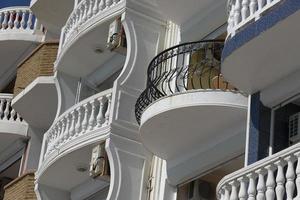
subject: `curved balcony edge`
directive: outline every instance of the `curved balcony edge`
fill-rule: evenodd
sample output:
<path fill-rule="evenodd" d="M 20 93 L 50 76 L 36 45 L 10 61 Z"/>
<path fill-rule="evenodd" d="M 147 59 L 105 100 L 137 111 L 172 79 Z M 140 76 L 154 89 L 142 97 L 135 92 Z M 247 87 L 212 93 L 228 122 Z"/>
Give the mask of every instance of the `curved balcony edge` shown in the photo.
<path fill-rule="evenodd" d="M 177 45 L 166 50 L 158 54 L 149 64 L 147 75 L 147 87 L 137 100 L 135 107 L 136 118 L 139 124 L 140 122 L 142 114 L 148 106 L 160 98 L 182 93 L 193 90 L 220 90 L 238 92 L 236 88 L 225 81 L 221 72 L 221 57 L 224 41 L 220 40 L 202 40 L 204 41 L 191 42 Z"/>
<path fill-rule="evenodd" d="M 41 25 L 30 9 L 29 7 L 23 6 L 16 6 L 12 7 L 7 7 L 0 10 L 0 41 L 13 40 L 19 40 L 37 42 L 43 42 L 45 35 L 45 31 L 43 25 Z"/>
<path fill-rule="evenodd" d="M 288 199 L 298 198 L 300 194 L 300 185 L 295 183 L 300 179 L 300 145 L 299 143 L 295 145 L 246 167 L 224 177 L 219 183 L 216 190 L 218 199 L 230 199 L 235 196 L 238 197 L 257 197 L 258 199 L 265 198 L 270 198 L 275 196 L 283 198 L 284 194 L 286 193 Z M 298 190 L 294 193 L 295 188 Z"/>
<path fill-rule="evenodd" d="M 110 131 L 111 108 L 112 88 L 92 96 L 80 102 L 69 109 L 57 118 L 44 136 L 40 158 L 39 168 L 37 172 L 37 177 L 40 177 L 46 169 L 58 160 L 69 153 L 88 145 L 107 138 Z"/>
<path fill-rule="evenodd" d="M 246 1 L 248 2 L 242 4 L 240 0 L 228 0 L 228 25 L 227 30 L 228 34 L 227 38 L 222 55 L 222 62 L 228 57 L 236 50 L 259 35 L 260 34 L 273 27 L 279 22 L 283 20 L 296 12 L 300 9 L 300 2 L 291 0 L 278 0 L 268 1 L 264 4 L 257 0 L 251 1 L 252 2 Z"/>
<path fill-rule="evenodd" d="M 115 0 L 111 1 L 99 0 L 85 0 L 80 2 L 70 15 L 64 27 L 62 28 L 57 60 L 55 63 L 55 68 L 57 68 L 58 64 L 68 48 L 70 48 L 75 41 L 91 30 L 95 27 L 107 20 L 119 15 L 125 10 L 125 0 Z"/>

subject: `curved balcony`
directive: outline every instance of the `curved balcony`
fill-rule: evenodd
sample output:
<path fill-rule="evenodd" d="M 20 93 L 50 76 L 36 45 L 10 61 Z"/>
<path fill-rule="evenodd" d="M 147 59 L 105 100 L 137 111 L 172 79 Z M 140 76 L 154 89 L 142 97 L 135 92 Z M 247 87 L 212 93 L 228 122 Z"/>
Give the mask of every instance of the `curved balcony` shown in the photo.
<path fill-rule="evenodd" d="M 44 34 L 43 26 L 40 24 L 33 14 L 31 10 L 27 7 L 10 7 L 8 8 L 0 9 L 0 40 L 18 40 L 36 42 L 40 42 L 43 40 Z"/>
<path fill-rule="evenodd" d="M 74 9 L 70 15 L 65 25 L 62 29 L 60 41 L 60 45 L 58 54 L 58 58 L 56 62 L 56 69 L 64 72 L 75 77 L 82 77 L 91 73 L 114 56 L 119 56 L 112 52 L 106 48 L 109 29 L 109 24 L 125 10 L 125 0 L 82 0 Z M 85 63 L 88 59 L 88 65 Z M 99 37 L 100 34 L 103 37 Z"/>
<path fill-rule="evenodd" d="M 10 94 L 0 94 L 0 147 L 0 152 L 1 152 L 7 148 L 13 143 L 19 139 L 25 139 L 27 136 L 27 132 L 28 126 L 26 122 L 19 116 L 11 106 L 11 101 L 14 95 Z"/>
<path fill-rule="evenodd" d="M 242 152 L 244 134 L 246 122 L 247 102 L 247 98 L 240 93 L 234 86 L 225 81 L 220 71 L 220 64 L 221 54 L 223 47 L 223 41 L 200 41 L 198 42 L 186 43 L 173 47 L 162 52 L 151 61 L 148 70 L 147 88 L 137 100 L 135 112 L 137 120 L 140 124 L 140 131 L 143 142 L 147 148 L 155 154 L 168 161 L 168 176 L 173 184 L 178 184 L 183 181 L 198 175 L 202 170 L 207 170 L 208 165 L 213 165 L 218 162 L 217 157 L 221 156 L 220 160 L 236 155 Z M 232 141 L 237 141 L 235 147 L 229 145 Z M 190 163 L 189 167 L 185 166 L 189 161 L 193 163 L 192 168 Z M 225 145 L 230 147 L 225 150 L 221 150 Z M 215 157 L 216 159 L 208 160 L 208 157 Z M 210 149 L 214 146 L 218 146 L 214 149 Z"/>
<path fill-rule="evenodd" d="M 0 76 L 2 77 L 0 81 L 0 85 L 5 85 L 10 78 L 12 77 L 16 70 L 16 63 L 20 62 L 24 59 L 26 54 L 30 52 L 36 47 L 38 43 L 43 41 L 45 35 L 43 26 L 40 24 L 28 7 L 10 7 L 6 8 L 0 9 L 0 55 L 1 63 Z"/>
<path fill-rule="evenodd" d="M 47 174 L 55 173 L 56 163 L 59 159 L 59 163 L 66 161 L 66 162 L 71 161 L 66 157 L 72 157 L 72 152 L 78 153 L 81 149 L 85 149 L 91 145 L 105 139 L 109 131 L 111 96 L 112 90 L 110 89 L 88 98 L 73 106 L 56 119 L 48 131 L 44 134 L 43 144 L 41 153 L 40 164 L 38 172 L 38 176 L 42 181 Z M 91 155 L 85 155 L 89 158 Z M 46 177 L 44 181 L 47 181 Z"/>
<path fill-rule="evenodd" d="M 300 195 L 300 185 L 298 184 L 300 177 L 300 145 L 298 144 L 293 146 L 269 157 L 261 160 L 251 165 L 226 176 L 218 183 L 217 192 L 218 199 L 226 200 L 233 199 L 276 199 L 298 199 Z"/>
<path fill-rule="evenodd" d="M 300 28 L 294 25 L 300 20 L 300 5 L 299 1 L 287 0 L 270 0 L 266 1 L 256 0 L 251 1 L 249 0 L 228 0 L 228 36 L 223 53 L 222 72 L 226 79 L 240 89 L 250 94 L 266 89 L 278 82 L 288 78 L 293 73 L 299 72 L 298 57 L 297 52 L 300 46 L 300 42 L 293 38 L 297 38 Z M 296 83 L 290 83 L 291 86 Z"/>

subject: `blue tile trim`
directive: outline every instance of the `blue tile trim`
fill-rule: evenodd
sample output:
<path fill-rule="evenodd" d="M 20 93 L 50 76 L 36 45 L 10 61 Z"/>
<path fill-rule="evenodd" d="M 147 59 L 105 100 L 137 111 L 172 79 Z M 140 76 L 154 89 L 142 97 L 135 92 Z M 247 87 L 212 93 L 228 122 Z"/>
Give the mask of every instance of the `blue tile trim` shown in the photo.
<path fill-rule="evenodd" d="M 225 44 L 222 54 L 222 62 L 236 50 L 246 43 L 248 42 L 259 35 L 263 32 L 269 29 L 275 25 L 279 22 L 285 19 L 289 16 L 296 12 L 300 9 L 300 0 L 286 0 L 274 6 L 276 8 L 272 8 L 272 11 L 268 12 L 266 15 L 262 16 L 259 20 L 247 25 L 244 29 L 238 32 L 233 38 L 229 39 L 228 40 Z"/>

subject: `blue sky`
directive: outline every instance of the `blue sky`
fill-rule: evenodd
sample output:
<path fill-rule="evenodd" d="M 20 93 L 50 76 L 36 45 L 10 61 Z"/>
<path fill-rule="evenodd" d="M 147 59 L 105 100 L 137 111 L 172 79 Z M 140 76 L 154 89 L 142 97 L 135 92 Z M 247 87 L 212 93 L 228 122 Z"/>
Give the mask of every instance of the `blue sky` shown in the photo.
<path fill-rule="evenodd" d="M 8 7 L 13 6 L 25 6 L 30 4 L 30 0 L 0 0 L 0 8 Z"/>

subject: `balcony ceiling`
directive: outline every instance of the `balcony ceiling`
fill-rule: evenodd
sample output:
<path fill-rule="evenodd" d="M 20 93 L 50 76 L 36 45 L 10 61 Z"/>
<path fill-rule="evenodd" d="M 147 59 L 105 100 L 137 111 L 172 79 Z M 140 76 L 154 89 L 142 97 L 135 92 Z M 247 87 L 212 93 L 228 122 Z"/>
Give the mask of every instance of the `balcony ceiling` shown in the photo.
<path fill-rule="evenodd" d="M 59 36 L 61 29 L 64 25 L 69 16 L 69 15 L 73 9 L 74 5 L 74 0 L 32 0 L 30 5 L 31 9 L 33 12 L 41 22 L 47 29 L 49 31 L 57 36 Z"/>
<path fill-rule="evenodd" d="M 124 60 L 125 56 L 111 51 L 106 49 L 106 45 L 108 33 L 109 23 L 112 21 L 107 21 L 100 25 L 95 27 L 91 30 L 87 31 L 82 35 L 76 36 L 73 40 L 66 44 L 63 51 L 60 55 L 56 63 L 56 69 L 69 75 L 76 77 L 85 77 L 89 75 L 96 70 L 100 69 L 100 66 L 104 65 L 108 62 L 114 57 L 114 60 Z M 96 49 L 103 51 L 100 53 L 96 53 Z M 116 66 L 109 66 L 108 70 L 113 68 Z"/>
<path fill-rule="evenodd" d="M 90 145 L 85 147 L 69 153 L 57 160 L 49 166 L 39 178 L 38 182 L 39 184 L 48 186 L 53 188 L 57 188 L 64 191 L 72 192 L 72 189 L 76 188 L 80 188 L 80 184 L 82 186 L 88 182 L 91 181 L 97 182 L 98 186 L 99 184 L 98 190 L 101 190 L 101 187 L 104 188 L 110 184 L 106 181 L 96 180 L 92 179 L 89 175 L 89 166 L 93 145 Z M 81 172 L 76 169 L 79 167 L 88 169 L 87 171 Z M 80 160 L 77 159 L 80 158 Z"/>
<path fill-rule="evenodd" d="M 252 30 L 260 30 L 265 27 L 269 27 L 265 23 L 266 20 L 255 22 L 246 29 L 247 33 L 241 32 L 228 41 L 226 45 L 238 47 L 230 54 L 226 57 L 222 65 L 222 72 L 227 80 L 241 90 L 246 92 L 252 94 L 258 91 L 267 90 L 285 79 L 289 79 L 289 76 L 293 76 L 295 81 L 299 79 L 294 77 L 295 72 L 300 71 L 299 56 L 300 41 L 298 38 L 299 36 L 300 26 L 295 25 L 299 23 L 300 17 L 300 10 L 295 13 L 280 21 L 270 28 L 262 32 L 257 36 L 252 39 L 246 38 L 252 36 Z M 290 85 L 282 85 L 277 87 L 277 91 L 281 90 L 285 91 L 289 87 L 293 88 L 297 86 L 291 82 Z M 239 44 L 242 41 L 246 41 L 245 43 Z"/>
<path fill-rule="evenodd" d="M 218 161 L 216 147 L 221 148 L 228 146 L 228 141 L 233 141 L 237 140 L 240 145 L 236 145 L 234 149 L 230 148 L 224 149 L 219 152 L 223 152 L 221 160 L 234 155 L 240 151 L 243 147 L 246 122 L 247 104 L 247 98 L 239 94 L 228 92 L 218 91 L 204 91 L 188 92 L 161 99 L 151 105 L 144 111 L 141 121 L 140 133 L 144 144 L 150 151 L 162 158 L 167 160 L 168 166 L 168 174 L 172 184 L 180 184 L 182 180 L 186 180 L 198 175 L 199 171 L 207 170 L 208 165 Z M 193 166 L 183 166 L 190 161 L 194 162 Z M 202 158 L 202 163 L 197 163 L 199 158 Z M 209 159 L 204 163 L 203 159 Z"/>
<path fill-rule="evenodd" d="M 208 12 L 215 8 L 219 5 L 224 3 L 228 1 L 224 0 L 157 0 L 157 3 L 159 8 L 166 17 L 166 18 L 170 19 L 176 23 L 179 24 L 189 23 L 189 21 L 194 21 L 195 18 L 199 18 L 204 17 L 210 13 Z M 224 13 L 226 13 L 226 9 L 224 6 Z"/>
<path fill-rule="evenodd" d="M 26 122 L 35 127 L 44 129 L 48 129 L 52 123 L 55 117 L 57 110 L 58 100 L 57 91 L 54 79 L 54 77 L 38 77 L 28 86 L 13 99 L 12 103 L 12 107 L 24 118 Z"/>
<path fill-rule="evenodd" d="M 8 40 L 3 40 L 1 41 L 0 42 L 0 61 L 1 59 L 0 75 L 1 79 L 0 80 L 0 89 L 2 89 L 15 75 L 17 69 L 17 65 L 26 57 L 28 53 L 32 51 L 38 44 L 35 44 L 29 41 Z"/>

